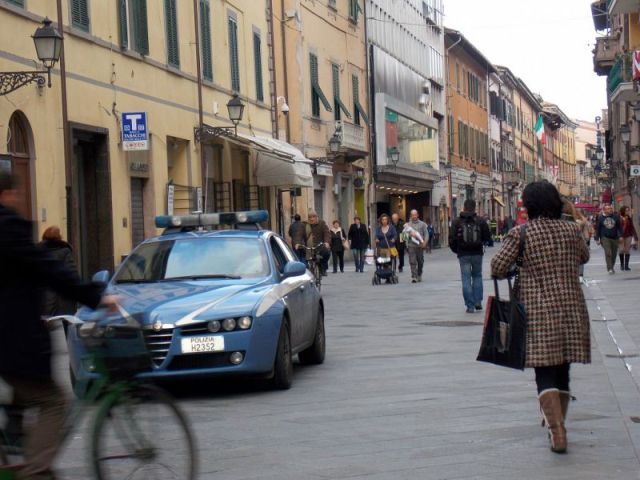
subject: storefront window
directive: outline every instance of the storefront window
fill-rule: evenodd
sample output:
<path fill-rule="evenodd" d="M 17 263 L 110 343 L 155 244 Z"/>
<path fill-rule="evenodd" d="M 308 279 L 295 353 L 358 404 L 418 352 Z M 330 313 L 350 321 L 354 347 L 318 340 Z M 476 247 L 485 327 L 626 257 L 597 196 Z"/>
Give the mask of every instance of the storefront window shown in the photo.
<path fill-rule="evenodd" d="M 433 168 L 438 168 L 437 143 L 438 145 L 437 131 L 432 128 L 414 121 L 391 110 L 387 109 L 385 118 L 386 122 L 386 139 L 387 151 L 391 151 L 396 147 L 400 153 L 399 158 L 399 163 L 404 163 L 422 165 L 430 164 Z"/>

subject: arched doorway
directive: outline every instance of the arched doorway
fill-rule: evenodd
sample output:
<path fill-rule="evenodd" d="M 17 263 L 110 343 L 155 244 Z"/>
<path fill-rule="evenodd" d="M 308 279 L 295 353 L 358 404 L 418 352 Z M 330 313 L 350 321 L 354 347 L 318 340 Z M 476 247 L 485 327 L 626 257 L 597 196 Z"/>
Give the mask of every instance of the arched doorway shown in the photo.
<path fill-rule="evenodd" d="M 7 136 L 7 149 L 8 153 L 11 158 L 11 168 L 13 173 L 17 176 L 18 180 L 19 199 L 18 210 L 25 218 L 33 219 L 32 192 L 33 179 L 32 175 L 33 171 L 32 162 L 33 158 L 32 153 L 32 132 L 28 121 L 26 117 L 22 112 L 15 111 L 10 118 Z"/>

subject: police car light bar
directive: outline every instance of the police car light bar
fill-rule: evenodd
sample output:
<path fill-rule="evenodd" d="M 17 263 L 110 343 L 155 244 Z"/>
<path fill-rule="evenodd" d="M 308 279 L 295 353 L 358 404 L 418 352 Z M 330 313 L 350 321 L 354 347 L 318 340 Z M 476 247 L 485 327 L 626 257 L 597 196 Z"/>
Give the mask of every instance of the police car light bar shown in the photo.
<path fill-rule="evenodd" d="M 157 228 L 168 228 L 199 227 L 221 225 L 254 224 L 265 222 L 268 220 L 269 216 L 268 212 L 264 210 L 222 213 L 195 214 L 179 216 L 172 216 L 168 215 L 160 216 L 156 216 L 155 223 Z"/>

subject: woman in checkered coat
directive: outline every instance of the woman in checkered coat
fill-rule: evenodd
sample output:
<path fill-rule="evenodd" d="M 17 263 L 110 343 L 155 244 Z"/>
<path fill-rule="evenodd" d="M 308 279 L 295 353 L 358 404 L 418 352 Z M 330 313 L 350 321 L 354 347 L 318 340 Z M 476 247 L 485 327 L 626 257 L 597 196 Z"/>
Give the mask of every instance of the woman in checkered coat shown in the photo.
<path fill-rule="evenodd" d="M 562 200 L 556 188 L 547 181 L 530 183 L 523 192 L 523 203 L 528 212 L 523 262 L 515 287 L 516 294 L 526 309 L 528 325 L 526 353 L 526 365 L 535 369 L 540 406 L 550 433 L 552 451 L 562 453 L 566 451 L 566 432 L 564 423 L 570 399 L 569 380 L 570 363 L 590 363 L 590 337 L 588 312 L 579 279 L 579 267 L 589 260 L 589 250 L 576 222 L 561 220 Z M 491 262 L 493 276 L 505 277 L 514 264 L 519 253 L 520 227 L 515 227 L 504 239 L 500 250 Z"/>

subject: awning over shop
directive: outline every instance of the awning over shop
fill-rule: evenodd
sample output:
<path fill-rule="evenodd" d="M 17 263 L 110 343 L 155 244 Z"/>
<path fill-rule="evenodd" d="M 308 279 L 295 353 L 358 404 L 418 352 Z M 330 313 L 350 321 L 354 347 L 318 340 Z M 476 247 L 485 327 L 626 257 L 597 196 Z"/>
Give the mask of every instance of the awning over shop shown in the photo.
<path fill-rule="evenodd" d="M 577 202 L 579 203 L 575 203 L 575 207 L 579 209 L 590 211 L 597 211 L 598 207 L 590 203 L 582 202 Z"/>
<path fill-rule="evenodd" d="M 313 187 L 312 161 L 305 157 L 301 151 L 293 146 L 283 141 L 268 137 L 246 135 L 241 133 L 235 134 L 226 130 L 213 127 L 204 124 L 201 129 L 196 129 L 196 140 L 204 142 L 213 139 L 238 145 L 254 151 L 256 155 L 256 177 L 258 185 L 264 187 Z"/>
<path fill-rule="evenodd" d="M 505 207 L 505 205 L 503 201 L 497 197 L 495 196 L 492 197 L 493 201 L 494 201 L 500 205 L 500 206 Z"/>

